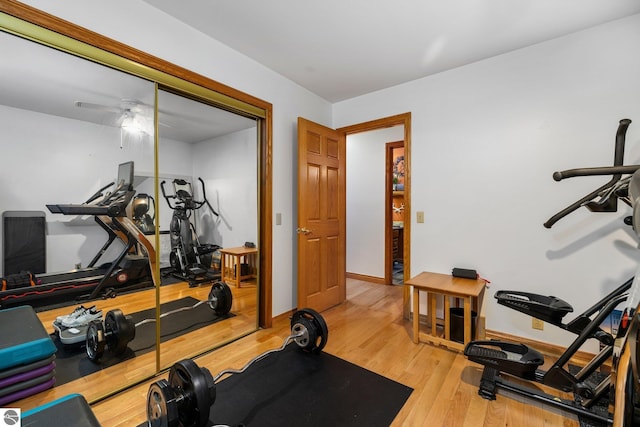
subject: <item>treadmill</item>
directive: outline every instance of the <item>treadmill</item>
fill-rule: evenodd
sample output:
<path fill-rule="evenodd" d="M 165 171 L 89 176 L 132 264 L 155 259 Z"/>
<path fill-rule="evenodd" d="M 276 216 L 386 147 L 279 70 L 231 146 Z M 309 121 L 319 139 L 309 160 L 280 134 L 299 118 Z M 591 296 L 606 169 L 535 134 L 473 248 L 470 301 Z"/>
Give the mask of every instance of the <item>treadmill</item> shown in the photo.
<path fill-rule="evenodd" d="M 91 215 L 99 226 L 107 232 L 108 239 L 86 268 L 57 273 L 37 274 L 35 286 L 23 287 L 0 292 L 0 307 L 4 308 L 17 305 L 48 306 L 64 302 L 90 300 L 102 297 L 114 297 L 120 292 L 153 286 L 153 282 L 148 257 L 134 253 L 139 237 L 123 224 L 126 219 L 126 209 L 135 194 L 133 187 L 134 166 L 133 161 L 119 164 L 117 180 L 100 189 L 83 204 L 48 204 L 47 208 L 52 214 L 73 215 Z M 113 261 L 98 265 L 99 261 L 117 238 L 124 243 L 124 248 Z M 107 190 L 113 187 L 112 192 Z"/>

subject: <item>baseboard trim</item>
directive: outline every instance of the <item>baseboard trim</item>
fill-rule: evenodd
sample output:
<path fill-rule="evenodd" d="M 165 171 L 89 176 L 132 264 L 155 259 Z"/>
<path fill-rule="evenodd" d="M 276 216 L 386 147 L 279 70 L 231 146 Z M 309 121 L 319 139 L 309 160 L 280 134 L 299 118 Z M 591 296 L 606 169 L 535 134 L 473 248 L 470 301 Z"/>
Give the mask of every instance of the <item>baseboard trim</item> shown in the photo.
<path fill-rule="evenodd" d="M 346 274 L 346 278 L 351 279 L 364 281 L 372 283 L 381 284 L 385 284 L 384 278 L 354 273 L 347 272 Z"/>
<path fill-rule="evenodd" d="M 280 319 L 287 318 L 291 318 L 294 312 L 298 310 L 294 308 L 293 310 L 287 311 L 276 316 L 271 320 L 275 321 L 279 321 Z"/>

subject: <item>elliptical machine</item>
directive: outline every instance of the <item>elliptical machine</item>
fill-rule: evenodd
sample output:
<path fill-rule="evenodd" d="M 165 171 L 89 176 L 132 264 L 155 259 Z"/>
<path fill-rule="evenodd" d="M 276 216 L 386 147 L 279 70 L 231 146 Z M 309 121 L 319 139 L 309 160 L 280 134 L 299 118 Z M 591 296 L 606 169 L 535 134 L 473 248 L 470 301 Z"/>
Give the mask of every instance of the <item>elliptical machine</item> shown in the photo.
<path fill-rule="evenodd" d="M 539 369 L 545 360 L 541 353 L 525 345 L 501 341 L 472 341 L 465 346 L 464 353 L 468 359 L 485 366 L 478 393 L 486 399 L 494 401 L 497 389 L 503 389 L 521 396 L 607 424 L 611 423 L 611 418 L 594 413 L 590 409 L 596 401 L 608 391 L 612 383 L 610 375 L 595 386 L 589 385 L 585 380 L 612 355 L 617 338 L 625 335 L 627 326 L 621 323 L 616 337 L 602 330 L 600 326 L 617 306 L 626 300 L 632 288 L 637 286 L 633 278 L 624 283 L 593 306 L 570 322 L 563 323 L 562 318 L 574 309 L 567 303 L 556 297 L 516 291 L 498 291 L 495 296 L 500 304 L 550 323 L 578 335 L 558 360 L 546 370 Z M 565 178 L 580 176 L 611 175 L 611 180 L 550 218 L 544 225 L 548 229 L 556 222 L 582 206 L 594 212 L 616 212 L 618 198 L 632 207 L 628 192 L 631 177 L 622 178 L 623 174 L 634 173 L 640 165 L 623 166 L 623 156 L 626 131 L 631 121 L 625 119 L 620 121 L 616 137 L 614 165 L 610 167 L 573 169 L 554 173 L 554 180 L 559 181 Z M 588 339 L 597 339 L 602 345 L 602 350 L 577 374 L 570 373 L 566 367 L 570 360 Z M 567 392 L 574 392 L 577 401 L 562 399 L 542 392 L 536 388 L 524 386 L 511 381 L 501 374 L 507 374 L 529 381 L 543 384 Z M 631 218 L 625 218 L 625 223 L 631 226 Z M 635 206 L 634 211 L 640 208 Z"/>
<path fill-rule="evenodd" d="M 194 200 L 191 182 L 181 179 L 172 180 L 174 195 L 168 195 L 165 190 L 165 180 L 161 182 L 162 195 L 173 212 L 170 224 L 170 240 L 171 244 L 170 263 L 173 275 L 188 282 L 190 286 L 196 286 L 201 283 L 214 281 L 220 279 L 220 273 L 216 273 L 210 270 L 212 254 L 222 247 L 214 244 L 200 244 L 195 227 L 190 220 L 191 215 L 197 210 L 206 205 L 214 215 L 219 216 L 207 199 L 205 185 L 202 178 L 198 178 L 202 187 L 203 201 Z"/>

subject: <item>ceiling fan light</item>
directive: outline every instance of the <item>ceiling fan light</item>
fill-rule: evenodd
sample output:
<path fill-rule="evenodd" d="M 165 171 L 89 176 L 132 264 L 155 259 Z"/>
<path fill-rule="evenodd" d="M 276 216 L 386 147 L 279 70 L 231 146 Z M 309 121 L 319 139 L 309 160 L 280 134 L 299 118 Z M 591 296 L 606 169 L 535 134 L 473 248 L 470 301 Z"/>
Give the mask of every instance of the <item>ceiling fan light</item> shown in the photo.
<path fill-rule="evenodd" d="M 124 131 L 125 130 L 130 133 L 139 133 L 150 134 L 150 127 L 146 118 L 141 115 L 137 114 L 131 114 L 133 115 L 128 115 L 122 120 L 121 127 Z"/>

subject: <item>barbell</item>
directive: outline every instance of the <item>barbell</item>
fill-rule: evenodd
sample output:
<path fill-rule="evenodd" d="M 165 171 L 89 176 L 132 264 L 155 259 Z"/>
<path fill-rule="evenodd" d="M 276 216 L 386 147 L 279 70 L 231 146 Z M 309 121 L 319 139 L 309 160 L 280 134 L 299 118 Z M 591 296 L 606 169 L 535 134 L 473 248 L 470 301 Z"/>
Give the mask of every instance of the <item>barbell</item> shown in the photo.
<path fill-rule="evenodd" d="M 267 351 L 253 358 L 240 369 L 225 369 L 214 377 L 207 368 L 198 366 L 192 359 L 186 359 L 178 362 L 170 368 L 168 380 L 162 379 L 151 384 L 147 396 L 147 410 L 148 426 L 153 427 L 205 427 L 209 425 L 210 408 L 214 404 L 216 397 L 216 383 L 226 375 L 240 374 L 246 371 L 251 365 L 273 353 L 283 351 L 293 340 L 302 351 L 319 354 L 327 343 L 328 335 L 328 328 L 322 316 L 314 310 L 309 308 L 304 308 L 293 313 L 291 320 L 291 333 L 284 341 L 281 347 Z"/>
<path fill-rule="evenodd" d="M 87 357 L 92 361 L 97 362 L 103 355 L 106 349 L 118 356 L 125 352 L 129 343 L 135 338 L 136 328 L 144 324 L 155 322 L 157 319 L 145 319 L 135 324 L 130 315 L 126 315 L 119 309 L 114 309 L 106 313 L 104 322 L 97 320 L 91 322 L 88 327 L 85 341 Z M 212 286 L 207 299 L 199 302 L 191 306 L 179 308 L 160 315 L 160 319 L 179 312 L 193 309 L 206 303 L 219 316 L 228 314 L 232 305 L 232 294 L 230 288 L 223 282 L 216 282 Z"/>

